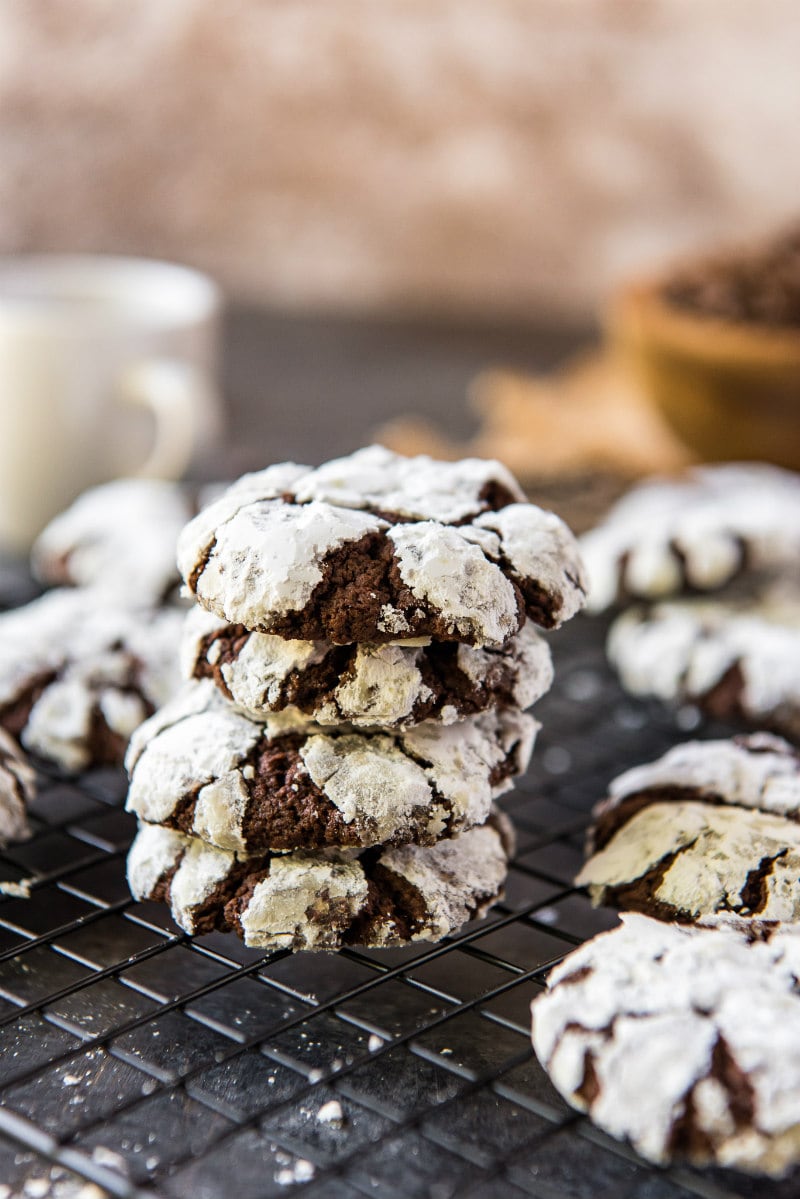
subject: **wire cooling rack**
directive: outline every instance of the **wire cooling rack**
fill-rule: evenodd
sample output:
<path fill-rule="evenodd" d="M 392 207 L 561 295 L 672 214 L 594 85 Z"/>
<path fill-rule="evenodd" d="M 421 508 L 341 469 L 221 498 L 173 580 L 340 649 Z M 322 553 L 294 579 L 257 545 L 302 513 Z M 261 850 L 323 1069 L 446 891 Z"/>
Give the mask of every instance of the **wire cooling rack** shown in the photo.
<path fill-rule="evenodd" d="M 551 1087 L 529 1048 L 529 1007 L 551 965 L 580 941 L 616 923 L 613 913 L 595 910 L 570 884 L 580 860 L 588 809 L 619 770 L 659 754 L 684 735 L 713 735 L 691 709 L 675 714 L 625 698 L 603 663 L 604 624 L 580 617 L 553 638 L 556 687 L 535 709 L 543 725 L 531 770 L 504 804 L 515 821 L 520 845 L 502 905 L 442 945 L 327 955 L 250 952 L 233 935 L 184 936 L 161 905 L 133 902 L 125 884 L 124 863 L 135 822 L 123 810 L 125 782 L 120 772 L 96 771 L 74 780 L 44 774 L 33 810 L 34 837 L 2 854 L 0 878 L 30 881 L 30 898 L 6 897 L 0 908 L 0 1198 L 135 1196 L 256 1199 L 293 1193 L 330 1199 L 364 1196 L 484 1199 L 538 1196 L 544 1199 L 788 1199 L 800 1193 L 798 1178 L 777 1185 L 721 1172 L 655 1171 L 571 1112 Z"/>

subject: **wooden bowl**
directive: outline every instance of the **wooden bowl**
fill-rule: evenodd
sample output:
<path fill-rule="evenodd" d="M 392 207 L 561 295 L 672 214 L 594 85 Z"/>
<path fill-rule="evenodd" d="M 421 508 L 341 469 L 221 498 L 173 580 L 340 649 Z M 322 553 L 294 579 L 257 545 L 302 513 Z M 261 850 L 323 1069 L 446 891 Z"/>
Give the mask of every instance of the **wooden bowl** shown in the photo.
<path fill-rule="evenodd" d="M 663 296 L 668 276 L 629 284 L 613 298 L 608 315 L 608 332 L 613 342 L 637 374 L 644 388 L 678 436 L 704 460 L 762 460 L 800 470 L 800 332 L 702 315 L 678 307 Z"/>

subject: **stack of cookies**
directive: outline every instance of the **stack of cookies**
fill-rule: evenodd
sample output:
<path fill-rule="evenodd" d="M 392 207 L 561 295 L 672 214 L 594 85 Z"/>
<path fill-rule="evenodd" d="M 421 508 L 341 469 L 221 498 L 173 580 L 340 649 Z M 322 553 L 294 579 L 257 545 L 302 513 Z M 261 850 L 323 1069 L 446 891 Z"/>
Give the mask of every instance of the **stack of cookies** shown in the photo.
<path fill-rule="evenodd" d="M 538 724 L 522 711 L 548 690 L 552 677 L 549 649 L 531 623 L 554 629 L 582 607 L 584 586 L 575 540 L 558 517 L 528 503 L 513 477 L 498 463 L 473 460 L 451 463 L 399 456 L 373 446 L 316 469 L 285 463 L 241 479 L 187 525 L 178 542 L 180 571 L 197 605 L 187 616 L 182 652 L 185 689 L 135 733 L 129 752 L 129 807 L 143 822 L 129 857 L 129 882 L 136 897 L 167 901 L 177 922 L 189 932 L 235 930 L 250 946 L 331 949 L 342 945 L 385 946 L 440 939 L 486 909 L 502 892 L 510 846 L 509 827 L 492 803 L 527 766 Z"/>

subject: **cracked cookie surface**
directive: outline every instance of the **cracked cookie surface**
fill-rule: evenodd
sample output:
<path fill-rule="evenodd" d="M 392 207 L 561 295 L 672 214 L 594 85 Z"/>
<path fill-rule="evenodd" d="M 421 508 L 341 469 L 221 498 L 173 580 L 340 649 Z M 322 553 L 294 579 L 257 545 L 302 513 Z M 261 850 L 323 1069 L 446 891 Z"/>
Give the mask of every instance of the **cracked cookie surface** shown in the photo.
<path fill-rule="evenodd" d="M 609 798 L 595 807 L 589 858 L 576 879 L 576 885 L 587 886 L 593 902 L 639 911 L 662 919 L 691 922 L 719 912 L 732 912 L 747 918 L 800 921 L 800 754 L 785 741 L 767 734 L 754 734 L 725 741 L 690 742 L 676 747 L 655 762 L 629 770 L 611 783 Z"/>
<path fill-rule="evenodd" d="M 247 712 L 261 718 L 283 710 L 325 725 L 351 724 L 357 727 L 405 728 L 432 718 L 448 725 L 462 717 L 492 708 L 527 708 L 549 689 L 553 675 L 550 652 L 546 641 L 528 623 L 503 649 L 488 649 L 426 639 L 414 644 L 357 645 L 335 646 L 325 642 L 287 640 L 232 625 L 196 606 L 187 616 L 182 643 L 182 667 L 185 678 L 213 678 L 220 692 Z"/>
<path fill-rule="evenodd" d="M 718 918 L 707 927 L 678 927 L 633 914 L 622 917 L 622 926 L 583 944 L 550 972 L 547 991 L 532 1003 L 533 1043 L 537 1056 L 561 1095 L 613 1137 L 628 1140 L 643 1157 L 660 1164 L 682 1159 L 698 1165 L 714 1164 L 780 1177 L 800 1160 L 800 1087 L 800 933 L 780 925 L 743 926 L 738 920 Z"/>
<path fill-rule="evenodd" d="M 360 847 L 411 842 L 429 844 L 486 820 L 492 799 L 512 787 L 512 778 L 527 767 L 537 726 L 532 717 L 515 711 L 483 713 L 450 726 L 428 722 L 394 734 L 357 732 L 344 727 L 331 729 L 279 715 L 256 721 L 236 711 L 208 680 L 187 684 L 179 695 L 135 732 L 126 761 L 130 776 L 128 808 L 144 820 L 194 834 L 223 849 L 246 853 L 341 846 Z"/>
<path fill-rule="evenodd" d="M 186 526 L 178 541 L 178 561 L 184 580 L 201 605 L 234 625 L 295 640 L 326 640 L 335 644 L 380 643 L 421 636 L 496 647 L 504 646 L 528 618 L 545 627 L 557 627 L 582 607 L 585 589 L 581 562 L 572 533 L 557 516 L 528 503 L 512 476 L 500 463 L 471 459 L 449 464 L 424 457 L 404 458 L 375 445 L 316 469 L 283 463 L 241 479 Z"/>
<path fill-rule="evenodd" d="M 626 690 L 636 695 L 653 696 L 668 702 L 692 702 L 717 719 L 742 722 L 800 739 L 800 599 L 771 601 L 766 599 L 736 605 L 690 600 L 657 604 L 649 609 L 638 607 L 622 614 L 613 625 L 608 638 L 608 656 Z"/>
<path fill-rule="evenodd" d="M 418 941 L 437 941 L 482 914 L 501 896 L 514 836 L 507 818 L 496 812 L 489 823 L 427 848 L 408 846 L 361 851 L 331 850 L 320 853 L 297 852 L 279 856 L 242 859 L 193 837 L 155 825 L 142 825 L 128 856 L 128 882 L 135 897 L 167 902 L 177 923 L 187 932 L 234 931 L 251 947 L 330 950 L 345 946 L 394 947 Z"/>
<path fill-rule="evenodd" d="M 589 581 L 588 610 L 601 611 L 623 598 L 662 599 L 687 590 L 716 591 L 742 573 L 796 571 L 800 553 L 800 475 L 764 464 L 728 464 L 695 468 L 678 480 L 654 480 L 638 485 L 617 503 L 599 526 L 582 537 L 580 544 Z"/>

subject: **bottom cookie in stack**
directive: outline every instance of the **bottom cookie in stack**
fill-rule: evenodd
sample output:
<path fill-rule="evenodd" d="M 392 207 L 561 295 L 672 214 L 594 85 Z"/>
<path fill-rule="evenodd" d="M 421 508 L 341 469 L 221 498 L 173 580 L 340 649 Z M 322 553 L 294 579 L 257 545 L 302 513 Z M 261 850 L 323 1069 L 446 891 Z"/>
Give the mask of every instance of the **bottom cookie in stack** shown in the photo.
<path fill-rule="evenodd" d="M 168 902 L 175 921 L 187 932 L 235 931 L 249 947 L 330 950 L 344 946 L 395 947 L 418 941 L 438 941 L 485 912 L 502 896 L 508 861 L 513 852 L 513 829 L 507 817 L 494 810 L 486 823 L 429 847 L 411 845 L 358 851 L 334 850 L 243 857 L 211 846 L 202 839 L 156 825 L 142 825 L 128 856 L 128 881 L 135 898 Z"/>

